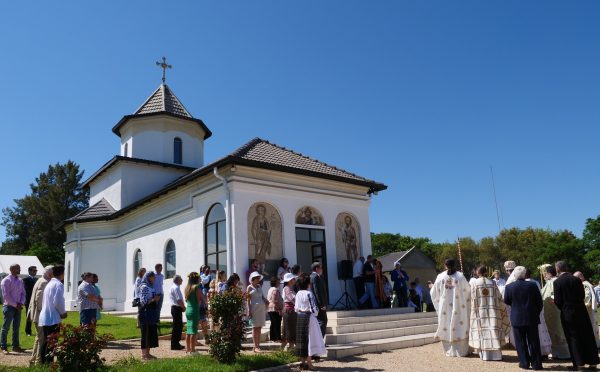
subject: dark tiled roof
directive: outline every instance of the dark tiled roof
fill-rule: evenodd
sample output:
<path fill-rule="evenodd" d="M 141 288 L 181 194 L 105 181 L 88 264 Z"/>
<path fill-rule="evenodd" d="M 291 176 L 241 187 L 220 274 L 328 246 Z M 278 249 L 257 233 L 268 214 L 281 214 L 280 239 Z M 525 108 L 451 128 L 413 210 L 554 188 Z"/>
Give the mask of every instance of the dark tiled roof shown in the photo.
<path fill-rule="evenodd" d="M 89 207 L 75 216 L 65 221 L 68 222 L 82 220 L 89 220 L 103 218 L 107 217 L 111 215 L 117 211 L 111 206 L 109 202 L 102 198 L 101 200 L 92 206 Z"/>
<path fill-rule="evenodd" d="M 178 164 L 165 163 L 151 160 L 128 157 L 116 155 L 93 174 L 85 181 L 82 183 L 82 187 L 88 186 L 90 182 L 94 180 L 110 168 L 116 164 L 120 162 L 126 162 L 142 164 L 157 166 L 176 169 L 192 172 L 196 168 L 185 166 Z"/>
<path fill-rule="evenodd" d="M 166 84 L 161 84 L 155 91 L 134 113 L 134 115 L 147 114 L 161 112 L 165 112 L 180 116 L 184 116 L 190 118 L 192 118 L 191 114 L 187 111 L 183 105 Z"/>
<path fill-rule="evenodd" d="M 200 119 L 194 118 L 178 99 L 173 92 L 167 85 L 162 83 L 150 96 L 133 114 L 124 116 L 112 129 L 115 134 L 120 136 L 120 128 L 130 119 L 138 117 L 154 116 L 159 115 L 166 115 L 186 120 L 192 121 L 200 125 L 205 133 L 204 140 L 210 137 L 212 133 Z"/>
<path fill-rule="evenodd" d="M 214 168 L 237 164 L 252 167 L 303 175 L 317 178 L 321 178 L 368 187 L 370 193 L 384 190 L 388 187 L 381 183 L 370 180 L 310 158 L 259 138 L 255 138 L 229 155 L 201 168 L 195 170 L 164 186 L 165 187 L 110 215 L 91 218 L 80 218 L 74 217 L 64 222 L 110 220 L 115 219 L 145 204 L 198 178 L 213 172 Z"/>
<path fill-rule="evenodd" d="M 374 182 L 367 179 L 317 160 L 311 158 L 274 144 L 260 138 L 256 138 L 251 141 L 234 152 L 231 156 L 242 159 L 259 162 L 284 167 L 292 168 L 304 171 L 350 179 L 370 182 Z"/>

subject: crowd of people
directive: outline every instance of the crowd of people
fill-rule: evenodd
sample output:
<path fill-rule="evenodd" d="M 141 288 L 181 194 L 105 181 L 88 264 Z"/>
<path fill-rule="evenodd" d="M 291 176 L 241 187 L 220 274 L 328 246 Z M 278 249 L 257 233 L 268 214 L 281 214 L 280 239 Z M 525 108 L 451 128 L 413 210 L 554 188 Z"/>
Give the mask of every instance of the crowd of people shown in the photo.
<path fill-rule="evenodd" d="M 431 281 L 427 282 L 427 286 L 423 287 L 420 283 L 419 278 L 415 278 L 412 282 L 406 271 L 402 268 L 402 264 L 398 261 L 394 262 L 395 269 L 390 272 L 390 279 L 384 274 L 383 270 L 382 263 L 369 254 L 366 259 L 361 256 L 353 263 L 353 280 L 359 308 L 363 308 L 408 307 L 414 308 L 416 312 L 427 311 L 431 312 L 435 310 L 430 295 L 430 289 L 433 284 Z"/>
<path fill-rule="evenodd" d="M 49 266 L 45 267 L 41 277 L 37 279 L 37 269 L 34 265 L 28 268 L 28 276 L 23 279 L 19 278 L 21 269 L 18 264 L 14 264 L 9 267 L 10 274 L 2 280 L 0 285 L 3 298 L 3 313 L 4 317 L 0 339 L 0 348 L 4 354 L 9 354 L 7 342 L 8 332 L 12 325 L 12 352 L 21 353 L 25 351 L 20 346 L 19 332 L 23 309 L 27 313 L 25 332 L 28 336 L 32 336 L 32 325 L 35 326 L 36 334 L 30 364 L 49 364 L 53 359 L 47 343 L 48 337 L 58 333 L 62 320 L 67 317 L 64 295 L 64 266 Z M 98 284 L 98 275 L 87 272 L 83 275 L 78 290 L 77 305 L 80 317 L 80 325 L 91 332 L 95 332 L 96 322 L 99 318 L 103 303 Z"/>
<path fill-rule="evenodd" d="M 463 357 L 475 352 L 483 360 L 502 360 L 502 349 L 509 342 L 517 351 L 520 369 L 543 370 L 543 360 L 549 358 L 557 360 L 570 358 L 573 371 L 586 365 L 595 369 L 600 361 L 598 357 L 599 338 L 596 316 L 600 286 L 595 287 L 587 281 L 581 272 L 570 273 L 565 261 L 559 261 L 554 265 L 547 264 L 540 267 L 545 283 L 543 287 L 531 277 L 531 270 L 518 265 L 513 261 L 508 261 L 503 265 L 509 278 L 503 279 L 499 271 L 494 271 L 490 279 L 486 266 L 479 266 L 468 281 L 458 269 L 455 259 L 445 260 L 446 271 L 439 274 L 431 289 L 431 299 L 438 313 L 438 327 L 435 337 L 441 341 L 445 355 L 452 357 Z"/>
<path fill-rule="evenodd" d="M 215 326 L 209 314 L 209 299 L 230 290 L 243 295 L 245 300 L 243 315 L 252 331 L 253 349 L 256 353 L 261 352 L 261 329 L 266 325 L 267 315 L 270 320 L 270 340 L 281 344 L 282 349 L 293 350 L 302 360 L 302 368 L 311 369 L 313 359 L 327 355 L 324 340 L 327 323 L 327 310 L 328 302 L 326 284 L 321 263 L 317 262 L 312 264 L 310 274 L 302 272 L 300 266 L 289 267 L 288 259 L 282 258 L 277 274 L 268 281 L 258 272 L 258 261 L 253 260 L 246 274 L 247 285 L 244 289 L 241 278 L 235 273 L 227 278 L 225 272 L 213 270 L 208 266 L 202 266 L 199 272 L 188 273 L 186 285 L 182 292 L 183 277 L 175 275 L 169 293 L 173 323 L 171 342 L 171 350 L 185 350 L 187 354 L 197 354 L 196 347 L 202 343 L 198 338 L 199 330 L 204 337 L 204 342 L 208 342 L 206 336 Z M 154 271 L 148 271 L 144 268 L 140 268 L 134 284 L 133 306 L 138 307 L 138 324 L 141 330 L 141 345 L 143 360 L 156 359 L 151 353 L 152 348 L 158 347 L 158 328 L 163 296 L 163 285 L 162 264 L 157 264 Z M 183 327 L 183 313 L 186 317 L 185 338 L 185 346 L 180 344 Z M 262 286 L 264 282 L 271 284 L 265 298 Z"/>

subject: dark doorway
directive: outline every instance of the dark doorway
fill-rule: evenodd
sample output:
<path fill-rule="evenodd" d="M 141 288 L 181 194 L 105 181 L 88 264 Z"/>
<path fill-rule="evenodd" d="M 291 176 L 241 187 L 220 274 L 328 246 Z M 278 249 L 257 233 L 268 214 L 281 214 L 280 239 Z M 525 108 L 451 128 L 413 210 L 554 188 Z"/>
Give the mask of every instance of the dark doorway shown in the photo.
<path fill-rule="evenodd" d="M 311 266 L 313 262 L 321 262 L 325 273 L 323 275 L 326 283 L 327 289 L 329 289 L 328 280 L 328 274 L 326 270 L 327 266 L 325 235 L 325 230 L 321 229 L 299 228 L 296 228 L 296 242 L 297 262 L 301 267 L 303 272 L 307 273 L 311 273 Z"/>

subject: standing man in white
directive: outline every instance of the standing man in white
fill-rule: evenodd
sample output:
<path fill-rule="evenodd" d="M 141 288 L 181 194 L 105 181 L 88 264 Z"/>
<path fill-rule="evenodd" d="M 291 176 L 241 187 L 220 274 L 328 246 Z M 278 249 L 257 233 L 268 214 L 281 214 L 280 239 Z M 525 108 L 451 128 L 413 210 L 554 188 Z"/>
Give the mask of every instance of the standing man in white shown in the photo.
<path fill-rule="evenodd" d="M 457 271 L 456 266 L 456 261 L 448 258 L 445 262 L 446 271 L 439 274 L 431 290 L 431 297 L 438 314 L 438 328 L 435 336 L 435 340 L 441 340 L 445 355 L 451 357 L 466 357 L 469 353 L 469 314 L 471 295 L 471 287 L 462 273 Z"/>

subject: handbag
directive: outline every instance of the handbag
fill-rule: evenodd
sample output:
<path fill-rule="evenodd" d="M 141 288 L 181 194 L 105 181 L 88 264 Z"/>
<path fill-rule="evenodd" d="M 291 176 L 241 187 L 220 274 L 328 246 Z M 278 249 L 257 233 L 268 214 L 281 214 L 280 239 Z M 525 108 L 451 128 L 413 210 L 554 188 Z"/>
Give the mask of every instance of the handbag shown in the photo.
<path fill-rule="evenodd" d="M 140 305 L 140 299 L 138 298 L 134 298 L 132 302 L 132 307 L 139 307 Z"/>

